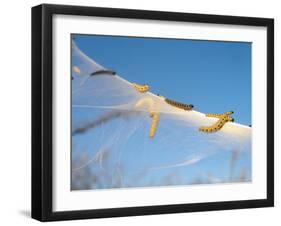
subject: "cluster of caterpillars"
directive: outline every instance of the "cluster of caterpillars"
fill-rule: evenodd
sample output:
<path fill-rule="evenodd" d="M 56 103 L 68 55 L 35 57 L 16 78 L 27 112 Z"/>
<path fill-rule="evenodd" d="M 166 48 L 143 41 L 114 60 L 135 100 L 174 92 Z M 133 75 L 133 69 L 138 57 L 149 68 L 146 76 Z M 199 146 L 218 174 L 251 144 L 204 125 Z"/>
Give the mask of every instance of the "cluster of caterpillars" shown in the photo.
<path fill-rule="evenodd" d="M 208 133 L 211 133 L 216 132 L 222 128 L 225 124 L 225 123 L 230 122 L 234 122 L 234 118 L 228 116 L 234 113 L 233 111 L 230 111 L 222 114 L 206 114 L 206 117 L 211 117 L 218 118 L 218 121 L 214 124 L 210 126 L 203 126 L 199 128 L 199 132 L 200 131 Z"/>
<path fill-rule="evenodd" d="M 165 102 L 173 106 L 184 110 L 188 110 L 188 111 L 193 109 L 194 106 L 191 104 L 186 104 L 182 103 L 166 98 L 165 97 Z M 150 87 L 149 85 L 145 84 L 146 85 L 141 85 L 136 83 L 132 83 L 133 87 L 138 91 L 142 93 L 144 93 L 148 91 L 149 91 Z"/>
<path fill-rule="evenodd" d="M 188 111 L 192 110 L 194 106 L 191 104 L 186 104 L 182 103 L 166 98 L 165 97 L 165 102 L 175 107 Z"/>
<path fill-rule="evenodd" d="M 234 122 L 234 119 L 229 116 L 235 112 L 231 111 L 221 114 L 206 114 L 206 117 L 211 117 L 218 118 L 218 121 L 213 124 L 214 125 L 208 126 L 203 126 L 199 128 L 199 131 L 209 133 L 213 133 L 218 131 L 228 122 Z M 160 120 L 160 112 L 152 112 L 151 111 L 150 116 L 152 119 L 149 136 L 152 139 L 155 135 L 159 120 Z M 165 98 L 165 102 L 172 106 L 188 111 L 192 110 L 194 106 L 191 104 L 187 104 L 181 103 L 171 99 Z M 149 91 L 150 87 L 149 85 L 145 84 L 146 85 L 141 85 L 136 83 L 132 83 L 133 87 L 138 91 L 142 93 Z"/>

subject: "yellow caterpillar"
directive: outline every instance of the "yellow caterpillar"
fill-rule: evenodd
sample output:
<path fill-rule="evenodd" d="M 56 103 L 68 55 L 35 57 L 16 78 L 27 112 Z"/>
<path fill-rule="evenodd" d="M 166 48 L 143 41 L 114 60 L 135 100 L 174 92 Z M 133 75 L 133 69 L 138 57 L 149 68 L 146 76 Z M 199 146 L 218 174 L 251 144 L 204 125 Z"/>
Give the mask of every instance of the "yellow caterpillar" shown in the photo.
<path fill-rule="evenodd" d="M 140 99 L 135 105 L 135 108 L 141 110 L 148 110 L 149 114 L 152 119 L 149 133 L 149 137 L 151 138 L 154 138 L 158 125 L 160 118 L 160 113 L 158 110 L 157 104 L 155 102 L 152 98 L 151 98 L 148 97 Z"/>
<path fill-rule="evenodd" d="M 209 113 L 211 114 L 206 114 L 206 117 L 212 117 L 220 119 L 214 124 L 210 126 L 203 126 L 199 128 L 199 132 L 200 131 L 208 133 L 211 133 L 216 132 L 222 128 L 225 124 L 225 123 L 230 122 L 234 122 L 234 120 L 233 118 L 228 115 L 230 115 L 234 113 L 233 111 L 230 111 L 223 114 L 215 114 Z"/>
<path fill-rule="evenodd" d="M 81 72 L 80 68 L 76 66 L 73 66 L 73 70 L 76 74 L 80 74 Z"/>
<path fill-rule="evenodd" d="M 133 87 L 138 91 L 142 93 L 149 91 L 150 88 L 149 85 L 145 84 L 146 85 L 141 85 L 136 83 L 132 83 Z"/>
<path fill-rule="evenodd" d="M 150 116 L 152 119 L 150 130 L 149 135 L 150 138 L 153 138 L 156 132 L 157 128 L 160 118 L 160 113 L 158 112 L 152 112 L 151 111 Z"/>
<path fill-rule="evenodd" d="M 165 102 L 173 106 L 184 110 L 188 110 L 188 111 L 193 109 L 194 106 L 191 104 L 186 104 L 182 103 L 166 98 L 165 97 Z"/>

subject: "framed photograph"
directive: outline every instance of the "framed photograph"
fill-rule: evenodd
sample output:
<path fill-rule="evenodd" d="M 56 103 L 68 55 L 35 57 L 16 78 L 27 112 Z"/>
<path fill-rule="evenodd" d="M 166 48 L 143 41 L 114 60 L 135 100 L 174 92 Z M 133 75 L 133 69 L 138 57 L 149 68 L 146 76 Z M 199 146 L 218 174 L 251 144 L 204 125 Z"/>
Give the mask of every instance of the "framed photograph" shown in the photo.
<path fill-rule="evenodd" d="M 43 5 L 32 7 L 32 217 L 41 221 L 46 221 L 159 214 L 245 208 L 268 207 L 274 204 L 274 19 L 138 10 L 56 5 Z"/>

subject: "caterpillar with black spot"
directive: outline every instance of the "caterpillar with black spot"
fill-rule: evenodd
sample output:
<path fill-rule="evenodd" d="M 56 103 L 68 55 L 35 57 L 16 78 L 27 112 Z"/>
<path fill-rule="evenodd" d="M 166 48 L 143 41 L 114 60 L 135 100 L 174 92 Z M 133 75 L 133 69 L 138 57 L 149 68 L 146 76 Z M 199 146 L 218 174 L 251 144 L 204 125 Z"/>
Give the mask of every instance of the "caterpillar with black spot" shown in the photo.
<path fill-rule="evenodd" d="M 191 104 L 186 104 L 182 103 L 166 98 L 165 97 L 165 102 L 175 107 L 185 110 L 189 111 L 193 109 L 194 106 Z"/>

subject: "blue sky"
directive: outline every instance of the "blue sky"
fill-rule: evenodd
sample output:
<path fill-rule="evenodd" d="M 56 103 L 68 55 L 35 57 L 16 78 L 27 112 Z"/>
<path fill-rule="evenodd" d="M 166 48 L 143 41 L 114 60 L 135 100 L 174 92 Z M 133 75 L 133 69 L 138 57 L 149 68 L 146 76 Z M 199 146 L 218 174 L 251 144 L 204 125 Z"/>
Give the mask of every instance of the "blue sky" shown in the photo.
<path fill-rule="evenodd" d="M 152 92 L 183 102 L 193 104 L 196 110 L 206 113 L 221 113 L 226 111 L 233 110 L 235 121 L 242 124 L 251 125 L 251 43 L 239 42 L 226 42 L 195 40 L 163 39 L 149 38 L 136 38 L 112 36 L 92 35 L 75 35 L 75 41 L 81 50 L 100 64 L 107 68 L 114 70 L 122 77 L 132 82 L 136 82 L 141 84 L 148 83 L 151 87 Z"/>

